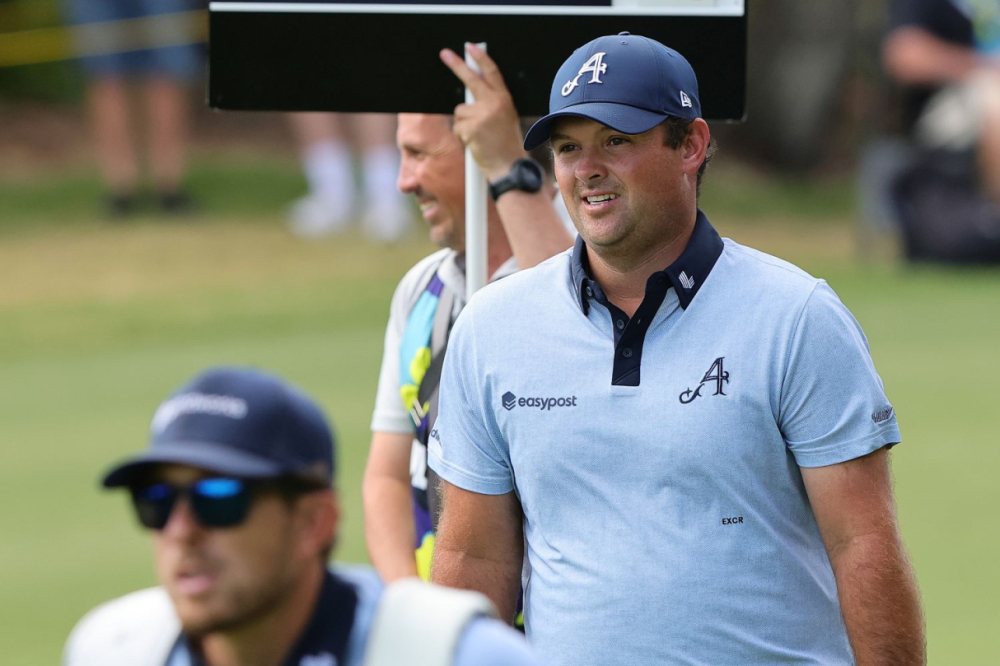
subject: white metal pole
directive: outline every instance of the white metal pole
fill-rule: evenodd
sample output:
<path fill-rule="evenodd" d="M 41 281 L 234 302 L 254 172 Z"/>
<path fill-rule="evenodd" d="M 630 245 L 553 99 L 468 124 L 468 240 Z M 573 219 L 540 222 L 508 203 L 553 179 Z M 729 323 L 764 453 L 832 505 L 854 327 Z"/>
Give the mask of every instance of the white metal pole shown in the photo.
<path fill-rule="evenodd" d="M 468 299 L 487 283 L 487 252 L 487 183 L 472 155 L 471 150 L 466 148 L 465 152 L 466 230 L 465 246 L 466 260 L 466 282 Z M 465 62 L 474 71 L 480 74 L 480 69 L 465 47 Z M 469 104 L 474 103 L 475 99 L 471 91 L 465 88 L 465 102 Z M 486 50 L 486 43 L 478 43 L 479 47 Z"/>

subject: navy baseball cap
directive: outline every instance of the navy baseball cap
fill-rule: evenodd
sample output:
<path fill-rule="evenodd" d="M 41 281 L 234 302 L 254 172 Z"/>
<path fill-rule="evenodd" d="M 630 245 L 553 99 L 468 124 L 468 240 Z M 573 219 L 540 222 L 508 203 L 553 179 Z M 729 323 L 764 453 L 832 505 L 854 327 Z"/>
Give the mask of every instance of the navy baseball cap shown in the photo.
<path fill-rule="evenodd" d="M 548 140 L 554 120 L 564 116 L 576 116 L 590 119 L 627 134 L 638 134 L 649 131 L 669 117 L 692 119 L 701 117 L 697 79 L 691 66 L 681 54 L 652 39 L 624 32 L 617 35 L 600 37 L 577 49 L 563 64 L 555 77 L 550 95 L 549 113 L 534 124 L 525 136 L 524 149 L 532 150 Z"/>
<path fill-rule="evenodd" d="M 334 472 L 334 440 L 331 429 L 319 406 L 302 392 L 275 376 L 250 368 L 220 367 L 209 369 L 178 389 L 159 406 L 152 419 L 149 444 L 145 452 L 114 467 L 103 477 L 103 485 L 108 488 L 133 485 L 151 467 L 164 463 L 184 464 L 229 476 L 253 479 L 295 477 L 324 486 L 331 486 Z"/>

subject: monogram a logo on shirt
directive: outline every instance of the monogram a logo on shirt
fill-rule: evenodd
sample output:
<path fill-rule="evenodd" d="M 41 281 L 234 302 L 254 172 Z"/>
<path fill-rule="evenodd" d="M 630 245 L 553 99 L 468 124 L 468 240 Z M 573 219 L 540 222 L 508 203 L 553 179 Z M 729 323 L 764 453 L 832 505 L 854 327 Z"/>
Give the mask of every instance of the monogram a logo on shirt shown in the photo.
<path fill-rule="evenodd" d="M 729 372 L 724 370 L 723 362 L 725 357 L 718 357 L 712 364 L 704 376 L 697 388 L 693 390 L 689 388 L 679 395 L 679 401 L 683 404 L 689 404 L 699 397 L 701 397 L 701 392 L 706 383 L 711 382 L 715 382 L 715 392 L 711 395 L 726 395 L 723 390 L 723 384 L 729 382 Z"/>

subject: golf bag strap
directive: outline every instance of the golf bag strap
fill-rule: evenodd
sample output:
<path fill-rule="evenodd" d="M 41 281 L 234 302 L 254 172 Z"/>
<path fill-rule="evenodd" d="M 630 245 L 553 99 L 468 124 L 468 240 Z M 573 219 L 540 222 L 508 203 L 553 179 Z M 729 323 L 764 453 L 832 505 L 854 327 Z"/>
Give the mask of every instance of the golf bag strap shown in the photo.
<path fill-rule="evenodd" d="M 428 404 L 427 420 L 428 426 L 423 443 L 425 457 L 427 453 L 427 440 L 436 420 L 438 409 L 439 386 L 453 318 L 454 294 L 446 285 L 440 295 L 431 336 L 431 362 L 418 389 L 418 404 Z M 439 479 L 436 473 L 427 465 L 427 497 L 428 509 L 435 527 L 439 513 L 439 499 L 437 491 Z"/>
<path fill-rule="evenodd" d="M 477 617 L 496 617 L 495 607 L 485 596 L 476 592 L 442 587 L 423 582 L 414 577 L 399 581 L 388 587 L 379 604 L 368 641 L 364 666 L 452 666 L 459 643 L 466 626 Z"/>
<path fill-rule="evenodd" d="M 418 392 L 418 399 L 422 403 L 429 401 L 431 405 L 428 412 L 430 415 L 429 422 L 433 423 L 436 417 L 437 407 L 437 390 L 439 385 L 452 322 L 452 312 L 454 305 L 454 293 L 445 285 L 441 291 L 432 329 L 430 344 L 431 354 L 431 362 L 420 384 Z"/>

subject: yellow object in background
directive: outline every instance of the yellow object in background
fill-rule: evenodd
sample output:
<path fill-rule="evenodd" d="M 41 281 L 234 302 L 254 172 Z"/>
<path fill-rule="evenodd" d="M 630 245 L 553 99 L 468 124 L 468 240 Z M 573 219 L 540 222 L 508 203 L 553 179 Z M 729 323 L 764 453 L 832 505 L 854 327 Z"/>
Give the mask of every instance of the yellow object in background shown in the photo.
<path fill-rule="evenodd" d="M 428 532 L 422 539 L 420 547 L 415 551 L 418 576 L 425 581 L 429 581 L 435 540 L 435 536 L 432 532 Z"/>
<path fill-rule="evenodd" d="M 69 27 L 50 27 L 0 33 L 0 67 L 30 65 L 81 57 L 207 42 L 208 33 L 207 11 L 197 10 L 110 22 L 92 23 Z"/>

